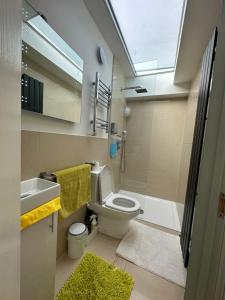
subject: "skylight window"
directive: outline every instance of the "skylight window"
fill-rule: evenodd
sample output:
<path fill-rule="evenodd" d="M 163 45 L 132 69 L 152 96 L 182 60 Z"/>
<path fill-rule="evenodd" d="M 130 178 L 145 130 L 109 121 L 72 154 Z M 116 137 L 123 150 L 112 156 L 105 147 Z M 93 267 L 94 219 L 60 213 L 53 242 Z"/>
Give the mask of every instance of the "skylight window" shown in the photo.
<path fill-rule="evenodd" d="M 110 0 L 111 6 L 132 61 L 137 75 L 142 75 L 151 73 L 156 70 L 161 71 L 167 69 L 174 69 L 176 61 L 176 57 L 183 6 L 184 0 Z"/>

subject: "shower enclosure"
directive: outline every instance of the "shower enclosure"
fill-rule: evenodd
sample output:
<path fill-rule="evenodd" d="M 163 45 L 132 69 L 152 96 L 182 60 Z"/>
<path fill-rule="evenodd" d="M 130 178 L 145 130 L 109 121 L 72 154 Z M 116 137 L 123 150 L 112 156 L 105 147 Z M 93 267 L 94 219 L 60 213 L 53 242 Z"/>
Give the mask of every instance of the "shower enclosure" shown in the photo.
<path fill-rule="evenodd" d="M 120 178 L 121 182 L 121 191 L 138 199 L 142 206 L 144 214 L 139 216 L 141 220 L 163 226 L 180 232 L 181 228 L 181 217 L 178 212 L 182 212 L 183 205 L 179 197 L 180 192 L 179 185 L 181 169 L 181 164 L 185 118 L 186 99 L 180 99 L 175 101 L 169 100 L 159 101 L 126 101 L 131 110 L 131 115 L 126 120 L 126 126 L 127 134 L 126 141 L 122 143 L 122 150 L 121 154 L 123 158 L 125 168 L 121 174 Z"/>
<path fill-rule="evenodd" d="M 190 158 L 191 144 L 192 142 L 190 137 L 193 136 L 195 105 L 194 101 L 189 101 L 190 99 L 184 98 L 154 99 L 152 98 L 145 101 L 125 99 L 124 87 L 126 83 L 121 71 L 119 64 L 115 61 L 113 75 L 112 102 L 111 121 L 118 123 L 120 142 L 118 156 L 110 161 L 114 172 L 114 177 L 117 182 L 117 190 L 128 195 L 135 197 L 141 203 L 144 213 L 138 217 L 144 222 L 148 222 L 172 229 L 180 232 L 181 228 L 187 178 L 188 161 Z M 125 114 L 126 107 L 129 107 L 131 113 Z M 137 87 L 128 86 L 128 89 Z"/>

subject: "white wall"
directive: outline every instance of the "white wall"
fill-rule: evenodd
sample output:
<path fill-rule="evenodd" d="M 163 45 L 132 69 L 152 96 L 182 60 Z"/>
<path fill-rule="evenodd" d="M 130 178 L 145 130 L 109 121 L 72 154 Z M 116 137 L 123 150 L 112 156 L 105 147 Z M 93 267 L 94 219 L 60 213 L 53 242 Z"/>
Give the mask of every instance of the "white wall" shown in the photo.
<path fill-rule="evenodd" d="M 141 99 L 150 98 L 155 98 L 159 97 L 160 98 L 164 97 L 168 98 L 173 97 L 182 97 L 187 96 L 189 92 L 190 84 L 188 83 L 177 85 L 174 84 L 174 72 L 168 72 L 166 73 L 156 74 L 145 76 L 141 76 L 134 78 L 128 78 L 125 86 L 134 86 L 141 85 L 148 89 L 148 93 L 138 94 L 133 90 L 125 91 L 125 97 L 130 100 L 135 99 Z"/>
<path fill-rule="evenodd" d="M 20 22 L 21 4 L 21 0 L 14 0 L 10 1 L 4 0 L 0 0 L 0 83 L 0 135 L 1 139 L 0 154 L 0 188 L 1 192 L 0 197 L 0 298 L 6 300 L 20 300 L 20 294 L 20 234 L 19 218 L 20 212 L 20 201 L 19 197 L 20 191 L 20 96 L 20 75 L 21 57 L 20 59 L 21 47 L 20 41 L 21 35 L 21 26 Z"/>
<path fill-rule="evenodd" d="M 95 72 L 99 70 L 101 79 L 108 84 L 111 84 L 112 70 L 112 64 L 113 56 L 111 51 L 93 20 L 82 0 L 66 0 L 62 1 L 58 0 L 30 0 L 31 3 L 37 10 L 42 12 L 47 18 L 49 23 L 53 28 L 77 53 L 84 61 L 84 79 L 82 100 L 81 123 L 71 123 L 46 117 L 27 111 L 22 111 L 22 129 L 34 131 L 60 133 L 67 134 L 86 135 L 90 133 L 90 121 L 92 117 L 92 103 L 90 102 L 91 84 L 95 79 Z M 99 65 L 97 61 L 96 54 L 97 46 L 103 46 L 106 52 L 108 63 L 108 65 L 104 66 Z"/>

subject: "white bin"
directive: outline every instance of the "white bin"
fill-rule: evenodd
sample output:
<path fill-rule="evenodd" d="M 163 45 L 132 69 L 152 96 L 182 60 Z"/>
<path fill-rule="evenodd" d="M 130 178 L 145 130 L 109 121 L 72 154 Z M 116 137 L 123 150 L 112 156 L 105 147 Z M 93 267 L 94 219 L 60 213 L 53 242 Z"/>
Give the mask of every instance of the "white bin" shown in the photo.
<path fill-rule="evenodd" d="M 88 230 L 86 226 L 82 223 L 75 223 L 71 225 L 68 232 L 68 256 L 73 259 L 75 259 L 79 258 L 83 255 L 87 240 L 88 234 Z"/>

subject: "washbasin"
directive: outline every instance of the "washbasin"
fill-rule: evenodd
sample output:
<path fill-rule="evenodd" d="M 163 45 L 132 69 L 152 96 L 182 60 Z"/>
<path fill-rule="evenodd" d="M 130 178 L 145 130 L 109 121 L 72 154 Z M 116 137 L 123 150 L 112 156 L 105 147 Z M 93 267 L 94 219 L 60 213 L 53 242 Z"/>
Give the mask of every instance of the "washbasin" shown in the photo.
<path fill-rule="evenodd" d="M 56 197 L 60 196 L 60 185 L 57 183 L 42 179 L 38 178 L 31 178 L 33 179 L 26 180 L 21 182 L 21 192 L 20 196 L 21 204 L 21 214 L 23 214 L 34 209 L 35 208 L 44 204 Z"/>

